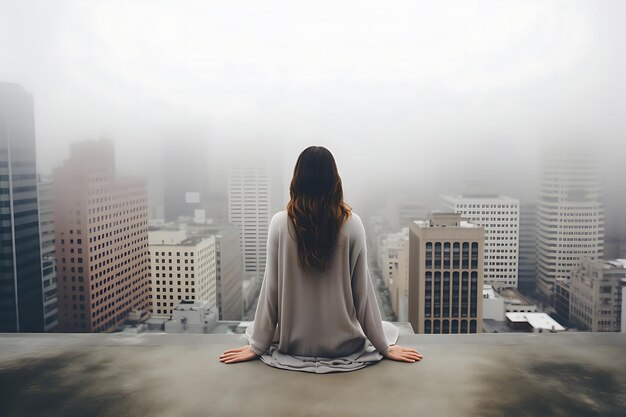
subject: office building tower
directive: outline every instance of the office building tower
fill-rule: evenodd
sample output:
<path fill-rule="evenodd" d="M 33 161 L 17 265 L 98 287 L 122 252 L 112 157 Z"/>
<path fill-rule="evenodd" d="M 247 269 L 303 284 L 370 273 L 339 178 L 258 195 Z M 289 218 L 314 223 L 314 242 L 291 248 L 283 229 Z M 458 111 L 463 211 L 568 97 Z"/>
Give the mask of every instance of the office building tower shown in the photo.
<path fill-rule="evenodd" d="M 161 229 L 149 231 L 150 269 L 150 311 L 152 315 L 169 317 L 181 301 L 192 302 L 200 301 L 207 302 L 210 309 L 217 310 L 216 295 L 216 246 L 214 237 L 190 237 L 185 230 L 173 230 Z"/>
<path fill-rule="evenodd" d="M 604 247 L 604 208 L 601 199 L 601 182 L 595 160 L 586 154 L 578 155 L 565 149 L 560 152 L 547 155 L 544 160 L 540 182 L 540 190 L 537 207 L 537 290 L 547 302 L 554 303 L 554 285 L 557 280 L 569 279 L 572 270 L 584 258 L 595 260 L 602 258 Z"/>
<path fill-rule="evenodd" d="M 391 230 L 399 230 L 404 228 L 408 228 L 411 222 L 417 220 L 426 220 L 429 218 L 431 210 L 425 202 L 411 201 L 409 196 L 402 194 L 393 194 L 388 197 L 385 207 L 385 215 Z"/>
<path fill-rule="evenodd" d="M 208 156 L 206 142 L 203 138 L 198 140 L 191 140 L 183 138 L 173 138 L 163 142 L 163 215 L 166 222 L 174 221 L 182 216 L 192 218 L 199 216 L 198 210 L 206 212 L 208 201 L 208 177 L 209 173 L 208 164 Z"/>
<path fill-rule="evenodd" d="M 457 196 L 442 196 L 442 201 L 447 210 L 462 214 L 463 219 L 484 228 L 484 276 L 485 284 L 491 284 L 496 289 L 507 287 L 518 287 L 519 229 L 519 201 L 513 198 L 497 195 L 464 194 Z"/>
<path fill-rule="evenodd" d="M 54 171 L 53 192 L 59 303 L 59 330 L 65 332 L 101 332 L 112 331 L 122 324 L 130 315 L 134 318 L 147 316 L 149 289 L 148 283 L 149 263 L 147 212 L 147 185 L 145 179 L 132 177 L 116 177 L 113 141 L 98 140 L 76 143 L 71 146 L 69 159 Z"/>
<path fill-rule="evenodd" d="M 16 84 L 8 83 L 0 83 L 0 332 L 40 332 L 46 329 L 44 309 L 44 299 L 41 248 L 39 222 L 36 165 L 36 149 L 33 100 L 32 95 Z"/>
<path fill-rule="evenodd" d="M 217 272 L 216 276 L 217 288 L 217 300 L 218 316 L 220 320 L 226 320 L 235 321 L 243 319 L 243 260 L 241 251 L 239 229 L 229 224 L 215 225 L 202 225 L 189 223 L 187 229 L 192 236 L 214 236 L 216 247 L 216 258 Z"/>
<path fill-rule="evenodd" d="M 40 228 L 43 282 L 44 327 L 45 332 L 55 331 L 58 325 L 58 311 L 57 286 L 55 244 L 55 235 L 53 205 L 53 189 L 51 181 L 47 178 L 39 177 L 38 198 L 39 206 Z"/>
<path fill-rule="evenodd" d="M 393 273 L 398 268 L 399 252 L 405 244 L 408 239 L 408 226 L 400 232 L 387 235 L 382 240 L 379 251 L 379 265 L 381 272 L 384 285 L 389 288 Z"/>
<path fill-rule="evenodd" d="M 391 282 L 389 287 L 392 310 L 396 316 L 396 320 L 400 322 L 405 322 L 409 321 L 408 316 L 409 276 L 409 253 L 408 234 L 407 232 L 402 246 L 397 253 L 397 261 L 393 266 L 391 272 Z"/>
<path fill-rule="evenodd" d="M 245 279 L 256 277 L 260 283 L 265 271 L 267 237 L 269 224 L 273 214 L 285 208 L 286 203 L 279 200 L 280 192 L 279 183 L 275 171 L 268 162 L 252 160 L 245 164 L 234 164 L 230 171 L 228 181 L 228 207 L 229 223 L 237 227 L 240 232 L 240 240 L 243 257 Z"/>
<path fill-rule="evenodd" d="M 572 272 L 569 282 L 570 297 L 569 310 L 569 322 L 580 329 L 595 332 L 620 332 L 622 324 L 622 292 L 623 282 L 626 278 L 626 260 L 594 260 L 584 259 Z"/>
<path fill-rule="evenodd" d="M 518 287 L 523 291 L 527 293 L 534 291 L 536 285 L 537 273 L 536 246 L 537 248 L 537 217 L 535 204 L 521 204 L 520 209 L 519 246 L 519 262 Z"/>
<path fill-rule="evenodd" d="M 433 213 L 430 221 L 416 221 L 409 226 L 409 319 L 416 333 L 438 334 L 459 333 L 482 333 L 482 316 L 484 241 L 484 228 L 464 220 L 459 213 Z"/>

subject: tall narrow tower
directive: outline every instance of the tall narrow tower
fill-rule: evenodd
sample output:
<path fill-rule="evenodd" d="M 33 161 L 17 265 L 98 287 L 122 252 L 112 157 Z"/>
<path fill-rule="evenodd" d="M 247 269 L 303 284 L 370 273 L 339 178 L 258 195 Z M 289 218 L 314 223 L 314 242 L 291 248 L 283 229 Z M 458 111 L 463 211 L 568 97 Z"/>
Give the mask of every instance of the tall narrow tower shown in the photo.
<path fill-rule="evenodd" d="M 45 330 L 44 317 L 44 297 L 41 252 L 38 205 L 36 165 L 36 152 L 33 97 L 19 85 L 10 83 L 0 83 L 0 332 L 39 332 Z"/>
<path fill-rule="evenodd" d="M 602 258 L 604 249 L 604 209 L 601 197 L 601 179 L 594 159 L 586 153 L 563 149 L 558 152 L 553 152 L 545 155 L 540 182 L 540 191 L 537 206 L 537 290 L 550 301 L 554 295 L 554 285 L 556 280 L 569 279 L 572 269 L 578 265 L 581 259 L 585 257 L 594 260 Z"/>
<path fill-rule="evenodd" d="M 228 207 L 229 223 L 239 227 L 244 266 L 244 273 L 246 278 L 255 277 L 262 279 L 265 270 L 267 237 L 270 220 L 274 213 L 283 208 L 278 205 L 278 181 L 274 170 L 268 162 L 255 160 L 244 164 L 235 164 L 231 169 L 228 180 Z"/>

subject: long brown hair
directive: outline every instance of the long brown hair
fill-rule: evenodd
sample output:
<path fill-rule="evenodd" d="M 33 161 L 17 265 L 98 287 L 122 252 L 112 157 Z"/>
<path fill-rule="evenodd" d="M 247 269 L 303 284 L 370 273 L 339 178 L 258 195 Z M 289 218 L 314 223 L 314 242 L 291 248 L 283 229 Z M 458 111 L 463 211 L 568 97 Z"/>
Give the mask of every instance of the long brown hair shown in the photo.
<path fill-rule="evenodd" d="M 333 156 L 327 148 L 320 146 L 310 146 L 301 153 L 296 163 L 292 180 L 290 186 L 290 200 L 287 205 L 288 215 L 294 227 L 298 250 L 298 262 L 301 268 L 306 271 L 314 269 L 323 271 L 326 267 L 336 243 L 340 228 L 351 215 L 351 209 L 343 200 L 342 182 Z"/>

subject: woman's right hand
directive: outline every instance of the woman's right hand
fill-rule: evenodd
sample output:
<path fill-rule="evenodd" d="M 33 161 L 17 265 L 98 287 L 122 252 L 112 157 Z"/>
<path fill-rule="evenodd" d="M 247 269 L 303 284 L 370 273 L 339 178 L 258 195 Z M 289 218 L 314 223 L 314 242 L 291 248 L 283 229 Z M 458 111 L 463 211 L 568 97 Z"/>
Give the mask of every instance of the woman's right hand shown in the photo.
<path fill-rule="evenodd" d="M 385 357 L 392 360 L 403 362 L 407 362 L 412 363 L 421 360 L 423 356 L 418 352 L 412 348 L 403 347 L 398 345 L 391 345 L 389 350 Z"/>

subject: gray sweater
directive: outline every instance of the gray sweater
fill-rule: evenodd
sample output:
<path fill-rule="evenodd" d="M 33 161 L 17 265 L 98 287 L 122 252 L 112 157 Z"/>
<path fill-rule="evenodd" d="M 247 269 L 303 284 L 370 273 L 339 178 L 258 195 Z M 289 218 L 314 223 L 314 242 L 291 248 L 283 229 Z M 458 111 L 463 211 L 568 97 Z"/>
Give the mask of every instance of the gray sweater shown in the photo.
<path fill-rule="evenodd" d="M 340 230 L 335 251 L 326 270 L 322 273 L 314 271 L 304 272 L 298 265 L 297 245 L 293 226 L 288 218 L 287 211 L 283 210 L 272 217 L 268 233 L 266 267 L 254 321 L 251 325 L 249 342 L 253 351 L 259 355 L 265 353 L 273 342 L 278 343 L 278 350 L 291 355 L 337 357 L 349 355 L 362 348 L 367 338 L 383 356 L 389 351 L 373 286 L 367 265 L 367 252 L 365 231 L 360 217 L 354 213 L 344 224 Z"/>

